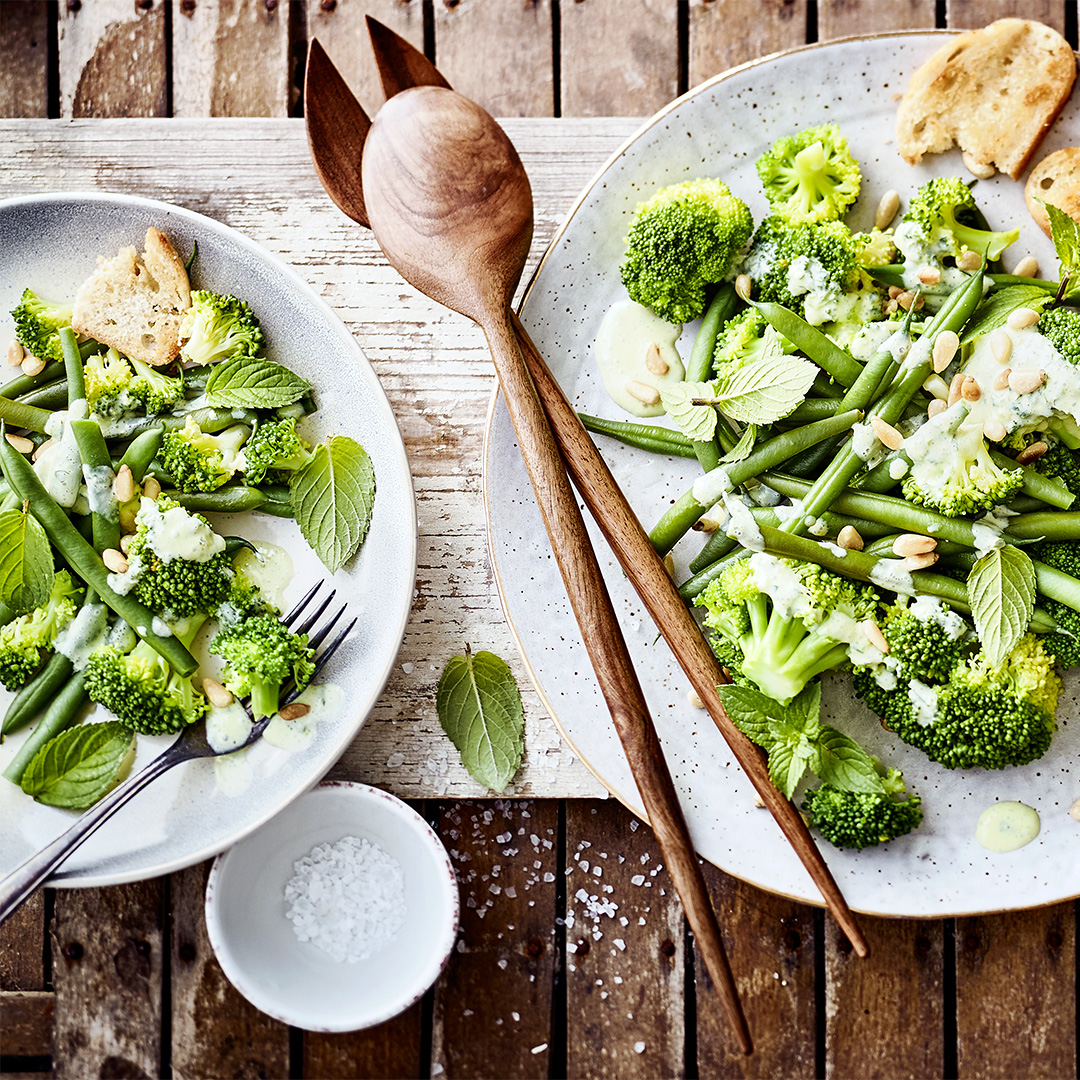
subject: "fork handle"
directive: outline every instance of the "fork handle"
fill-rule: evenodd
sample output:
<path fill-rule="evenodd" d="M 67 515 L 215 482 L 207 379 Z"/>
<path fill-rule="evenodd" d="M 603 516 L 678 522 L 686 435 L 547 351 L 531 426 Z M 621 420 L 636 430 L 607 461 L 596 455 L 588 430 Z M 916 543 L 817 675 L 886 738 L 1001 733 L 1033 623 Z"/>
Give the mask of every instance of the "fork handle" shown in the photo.
<path fill-rule="evenodd" d="M 0 923 L 6 920 L 49 876 L 64 860 L 105 822 L 157 777 L 182 760 L 182 756 L 173 753 L 175 743 L 141 771 L 130 777 L 78 817 L 69 828 L 42 849 L 25 860 L 0 881 Z"/>

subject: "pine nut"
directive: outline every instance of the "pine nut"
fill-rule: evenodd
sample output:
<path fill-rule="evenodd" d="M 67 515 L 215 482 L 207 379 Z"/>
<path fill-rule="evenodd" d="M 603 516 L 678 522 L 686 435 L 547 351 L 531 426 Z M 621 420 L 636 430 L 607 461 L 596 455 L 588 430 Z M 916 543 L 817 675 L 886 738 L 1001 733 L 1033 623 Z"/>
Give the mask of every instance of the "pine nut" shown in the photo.
<path fill-rule="evenodd" d="M 871 619 L 866 619 L 860 623 L 860 627 L 870 643 L 884 655 L 889 654 L 889 645 L 880 627 Z"/>
<path fill-rule="evenodd" d="M 993 388 L 996 390 L 1002 390 L 1008 387 L 1010 378 L 1012 373 L 1012 369 L 1007 367 L 1002 370 L 994 381 Z"/>
<path fill-rule="evenodd" d="M 900 557 L 905 557 L 924 554 L 935 550 L 938 542 L 933 537 L 912 533 L 906 533 L 895 538 L 892 547 L 893 553 Z"/>
<path fill-rule="evenodd" d="M 927 414 L 930 419 L 938 415 L 946 410 L 948 406 L 946 401 L 939 398 L 934 398 L 929 404 L 927 410 Z"/>
<path fill-rule="evenodd" d="M 648 370 L 654 374 L 659 375 L 666 375 L 669 370 L 669 366 L 660 355 L 659 349 L 656 343 L 654 342 L 649 345 L 645 358 L 645 363 Z"/>
<path fill-rule="evenodd" d="M 113 491 L 118 502 L 123 503 L 130 501 L 135 495 L 135 482 L 130 467 L 126 464 L 122 464 L 116 476 L 113 486 Z"/>
<path fill-rule="evenodd" d="M 885 230 L 894 219 L 899 209 L 900 203 L 900 196 L 896 190 L 890 189 L 882 195 L 875 213 L 874 224 L 876 229 Z"/>
<path fill-rule="evenodd" d="M 946 404 L 950 407 L 960 400 L 962 387 L 967 376 L 962 371 L 954 375 L 949 387 L 949 392 Z"/>
<path fill-rule="evenodd" d="M 929 552 L 920 554 L 908 556 L 901 561 L 901 569 L 911 572 L 927 568 L 933 565 L 938 561 L 939 557 L 936 552 Z"/>
<path fill-rule="evenodd" d="M 705 703 L 694 689 L 692 689 L 688 692 L 687 697 L 688 702 L 693 708 L 700 709 L 705 709 Z"/>
<path fill-rule="evenodd" d="M 988 179 L 993 177 L 996 172 L 995 166 L 989 163 L 979 161 L 969 152 L 963 152 L 962 157 L 965 167 L 975 176 L 980 179 Z"/>
<path fill-rule="evenodd" d="M 6 438 L 9 444 L 17 451 L 22 454 L 31 454 L 35 448 L 34 443 L 28 438 L 12 434 L 6 434 Z"/>
<path fill-rule="evenodd" d="M 105 550 L 102 554 L 102 560 L 107 569 L 114 573 L 123 574 L 127 572 L 129 568 L 129 562 L 120 550 L 113 548 Z"/>
<path fill-rule="evenodd" d="M 1049 445 L 1043 441 L 1038 441 L 1031 444 L 1020 452 L 1015 459 L 1018 464 L 1025 465 L 1040 458 L 1049 450 Z"/>
<path fill-rule="evenodd" d="M 9 343 L 7 351 L 7 362 L 9 366 L 18 367 L 23 363 L 25 353 L 22 344 L 14 337 Z"/>
<path fill-rule="evenodd" d="M 1042 370 L 1030 370 L 1014 371 L 1010 374 L 1008 382 L 1010 389 L 1019 395 L 1031 393 L 1040 388 L 1046 382 L 1046 373 Z"/>
<path fill-rule="evenodd" d="M 144 479 L 142 486 L 142 494 L 147 497 L 155 501 L 161 494 L 161 486 L 159 481 L 154 476 L 149 476 Z"/>
<path fill-rule="evenodd" d="M 946 330 L 939 333 L 934 343 L 932 355 L 934 372 L 939 374 L 945 370 L 951 362 L 960 346 L 960 340 L 957 334 L 952 331 Z"/>
<path fill-rule="evenodd" d="M 717 520 L 709 517 L 703 517 L 697 520 L 692 527 L 696 531 L 708 533 L 714 532 L 719 528 L 720 524 Z"/>
<path fill-rule="evenodd" d="M 925 379 L 922 385 L 923 389 L 929 392 L 933 397 L 941 399 L 943 401 L 947 400 L 949 387 L 947 383 L 942 379 L 940 375 L 932 374 Z"/>
<path fill-rule="evenodd" d="M 126 534 L 134 534 L 136 527 L 136 519 L 138 512 L 138 507 L 133 503 L 121 506 L 119 516 L 119 522 L 122 532 Z"/>
<path fill-rule="evenodd" d="M 977 270 L 982 266 L 983 260 L 981 256 L 976 252 L 965 249 L 956 260 L 956 265 L 958 269 L 967 272 L 973 272 Z"/>
<path fill-rule="evenodd" d="M 934 268 L 921 270 L 918 274 L 919 281 L 924 285 L 931 286 L 939 284 L 941 279 L 941 275 L 940 271 Z"/>
<path fill-rule="evenodd" d="M 846 525 L 839 532 L 837 538 L 837 545 L 846 550 L 862 551 L 864 547 L 864 541 L 861 535 L 855 527 L 850 525 Z"/>
<path fill-rule="evenodd" d="M 674 561 L 673 557 L 669 552 L 663 556 L 663 564 L 666 571 L 670 577 L 674 578 Z"/>
<path fill-rule="evenodd" d="M 762 809 L 767 807 L 759 792 L 755 791 L 753 798 L 753 804 L 755 808 Z M 1080 805 L 1079 801 L 1077 805 Z"/>
<path fill-rule="evenodd" d="M 1007 432 L 1003 422 L 997 417 L 992 417 L 984 423 L 983 432 L 986 439 L 992 442 L 1001 442 L 1006 436 Z"/>
<path fill-rule="evenodd" d="M 1011 271 L 1014 276 L 1033 278 L 1038 277 L 1039 271 L 1039 264 L 1036 257 L 1029 255 L 1021 259 Z"/>
<path fill-rule="evenodd" d="M 1018 330 L 1030 327 L 1039 321 L 1039 313 L 1033 309 L 1026 307 L 1020 307 L 1013 310 L 1009 315 L 1006 321 L 1008 326 L 1013 329 Z"/>
<path fill-rule="evenodd" d="M 1003 329 L 998 329 L 991 335 L 990 346 L 992 354 L 998 362 L 1004 364 L 1008 362 L 1011 356 L 1013 345 L 1011 336 Z"/>
<path fill-rule="evenodd" d="M 975 378 L 967 375 L 961 387 L 961 397 L 965 400 L 971 402 L 978 401 L 981 396 L 981 388 Z"/>
<path fill-rule="evenodd" d="M 888 448 L 894 450 L 899 449 L 903 442 L 903 436 L 896 428 L 875 416 L 870 419 L 871 426 L 879 440 Z"/>
<path fill-rule="evenodd" d="M 204 693 L 212 705 L 218 708 L 226 708 L 234 702 L 234 695 L 217 680 L 208 677 L 203 679 L 202 684 Z"/>
<path fill-rule="evenodd" d="M 925 302 L 922 294 L 910 291 L 904 291 L 896 298 L 899 305 L 903 310 L 908 311 L 913 309 L 917 311 L 923 308 Z"/>
<path fill-rule="evenodd" d="M 735 289 L 738 296 L 745 301 L 750 301 L 752 290 L 752 279 L 746 274 L 739 274 L 735 280 Z"/>
<path fill-rule="evenodd" d="M 279 711 L 280 718 L 285 721 L 290 721 L 298 719 L 306 715 L 311 711 L 309 705 L 297 701 L 286 706 Z"/>
<path fill-rule="evenodd" d="M 126 533 L 121 536 L 119 546 L 120 550 L 125 556 L 128 555 L 130 547 L 134 539 L 134 533 Z"/>
<path fill-rule="evenodd" d="M 1069 816 L 1075 820 L 1080 822 L 1080 799 L 1078 799 L 1071 807 L 1069 811 Z"/>
<path fill-rule="evenodd" d="M 24 375 L 31 376 L 35 376 L 39 374 L 44 370 L 46 363 L 44 359 L 28 354 L 24 359 L 21 365 L 21 369 Z"/>
<path fill-rule="evenodd" d="M 891 285 L 888 289 L 888 293 L 889 299 L 894 300 L 898 298 L 901 293 L 905 291 L 901 286 Z"/>
<path fill-rule="evenodd" d="M 32 459 L 35 463 L 45 451 L 54 444 L 55 440 L 50 438 L 44 442 L 37 446 L 32 455 Z"/>
<path fill-rule="evenodd" d="M 656 388 L 637 380 L 629 380 L 624 387 L 629 395 L 647 406 L 656 406 L 660 401 L 660 393 Z"/>
<path fill-rule="evenodd" d="M 885 308 L 886 314 L 894 314 L 899 308 L 898 301 L 894 298 L 889 300 Z"/>

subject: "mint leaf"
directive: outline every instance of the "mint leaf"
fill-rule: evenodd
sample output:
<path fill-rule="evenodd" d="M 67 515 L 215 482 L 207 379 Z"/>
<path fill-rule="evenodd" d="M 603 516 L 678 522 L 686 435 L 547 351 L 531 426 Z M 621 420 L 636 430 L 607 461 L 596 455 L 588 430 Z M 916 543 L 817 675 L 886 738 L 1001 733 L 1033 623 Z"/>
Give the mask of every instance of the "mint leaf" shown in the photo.
<path fill-rule="evenodd" d="M 251 357 L 237 357 L 213 367 L 206 385 L 206 397 L 211 406 L 229 408 L 279 408 L 296 402 L 310 390 L 310 384 L 287 368 L 270 360 Z"/>
<path fill-rule="evenodd" d="M 777 740 L 772 730 L 772 719 L 766 709 L 782 709 L 773 700 L 748 687 L 726 684 L 717 688 L 725 710 L 732 721 L 741 732 L 754 743 L 767 751 L 771 751 Z"/>
<path fill-rule="evenodd" d="M 714 388 L 712 383 L 688 383 L 682 382 L 661 390 L 661 401 L 665 410 L 681 433 L 691 440 L 699 442 L 711 441 L 714 435 L 717 421 L 716 412 L 712 405 L 693 405 L 693 399 L 709 398 L 713 396 Z"/>
<path fill-rule="evenodd" d="M 716 382 L 712 399 L 727 416 L 744 423 L 770 424 L 786 416 L 803 400 L 813 381 L 818 369 L 810 360 L 794 355 L 785 355 L 779 351 L 767 355 L 755 362 L 723 374 Z"/>
<path fill-rule="evenodd" d="M 884 786 L 873 760 L 857 743 L 836 729 L 823 725 L 816 741 L 817 755 L 811 767 L 820 780 L 842 790 L 857 792 L 884 792 Z"/>
<path fill-rule="evenodd" d="M 290 494 L 294 515 L 303 536 L 327 568 L 334 573 L 355 554 L 366 536 L 371 520 L 376 485 L 373 464 L 362 446 L 346 436 L 333 436 L 317 447 L 292 480 Z"/>
<path fill-rule="evenodd" d="M 0 600 L 18 613 L 27 612 L 45 603 L 52 589 L 55 574 L 51 547 L 44 530 L 35 517 L 24 506 L 0 513 Z"/>
<path fill-rule="evenodd" d="M 500 793 L 510 782 L 520 767 L 524 748 L 523 708 L 519 691 L 510 669 L 502 659 L 486 650 L 474 655 L 466 645 L 465 655 L 453 657 L 447 664 L 440 679 L 436 695 L 436 707 L 440 723 L 461 755 L 463 765 L 477 781 Z"/>
<path fill-rule="evenodd" d="M 967 582 L 970 603 L 977 632 L 989 663 L 995 667 L 999 666 L 1025 633 L 1034 610 L 1035 592 L 1035 571 L 1030 557 L 1017 547 L 1006 545 L 994 549 L 978 560 L 970 572 Z"/>
<path fill-rule="evenodd" d="M 1048 215 L 1053 243 L 1060 262 L 1059 276 L 1063 277 L 1080 269 L 1080 225 L 1061 209 L 1051 203 L 1040 200 Z"/>
<path fill-rule="evenodd" d="M 1016 284 L 995 291 L 981 303 L 974 316 L 965 327 L 961 341 L 962 344 L 967 344 L 987 335 L 1006 324 L 1009 314 L 1018 307 L 1028 307 L 1040 312 L 1054 297 L 1044 289 L 1033 285 Z"/>
<path fill-rule="evenodd" d="M 721 458 L 721 463 L 733 463 L 744 460 L 753 450 L 758 431 L 757 425 L 749 424 L 736 444 L 730 451 Z"/>
<path fill-rule="evenodd" d="M 23 775 L 21 786 L 24 792 L 44 804 L 73 809 L 85 809 L 106 794 L 115 784 L 121 767 L 134 742 L 134 733 L 119 722 L 110 722 L 80 725 L 63 732 L 46 743 L 32 759 Z"/>
<path fill-rule="evenodd" d="M 768 763 L 769 776 L 773 783 L 787 798 L 791 798 L 814 755 L 811 744 L 804 741 L 779 743 L 769 752 Z"/>

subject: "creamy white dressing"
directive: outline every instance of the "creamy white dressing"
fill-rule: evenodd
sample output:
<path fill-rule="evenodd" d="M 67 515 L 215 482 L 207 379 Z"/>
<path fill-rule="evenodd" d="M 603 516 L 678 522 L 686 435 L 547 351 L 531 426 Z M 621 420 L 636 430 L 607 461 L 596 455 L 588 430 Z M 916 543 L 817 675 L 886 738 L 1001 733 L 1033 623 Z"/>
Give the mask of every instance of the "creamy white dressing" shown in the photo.
<path fill-rule="evenodd" d="M 928 595 L 920 595 L 908 604 L 908 610 L 921 622 L 935 622 L 951 640 L 956 640 L 968 633 L 967 626 L 962 617 L 955 611 L 936 598 Z"/>
<path fill-rule="evenodd" d="M 112 590 L 121 595 L 128 595 L 132 590 L 144 571 L 145 567 L 142 561 L 137 555 L 132 555 L 129 560 L 128 570 L 123 573 L 110 572 L 107 576 L 107 582 Z"/>
<path fill-rule="evenodd" d="M 974 523 L 972 527 L 972 537 L 976 554 L 980 558 L 989 552 L 1005 545 L 1000 529 L 986 524 Z"/>
<path fill-rule="evenodd" d="M 910 462 L 903 457 L 898 457 L 889 463 L 889 476 L 894 480 L 900 480 L 909 473 L 910 466 Z"/>
<path fill-rule="evenodd" d="M 206 733 L 208 743 L 216 753 L 225 754 L 242 747 L 250 734 L 253 724 L 244 707 L 236 700 L 226 707 L 211 707 L 206 713 Z"/>
<path fill-rule="evenodd" d="M 722 501 L 730 516 L 726 525 L 727 535 L 736 540 L 746 549 L 759 552 L 764 550 L 765 544 L 761 531 L 749 508 L 742 499 L 735 495 L 725 494 Z"/>
<path fill-rule="evenodd" d="M 926 300 L 929 310 L 936 310 L 942 300 L 966 281 L 971 276 L 953 266 L 942 266 L 941 258 L 953 254 L 953 240 L 947 232 L 941 229 L 932 230 L 929 238 L 924 238 L 920 224 L 912 222 L 901 222 L 894 232 L 893 241 L 902 255 L 905 268 L 903 279 L 904 288 L 908 290 L 919 290 Z M 929 286 L 922 281 L 919 275 L 928 271 L 939 271 L 941 276 L 937 284 Z"/>
<path fill-rule="evenodd" d="M 893 559 L 880 559 L 874 566 L 870 573 L 871 583 L 894 592 L 905 595 L 910 595 L 914 593 L 914 583 L 911 573 L 903 568 L 901 560 Z"/>
<path fill-rule="evenodd" d="M 173 630 L 167 622 L 159 616 L 155 615 L 151 625 L 152 632 L 160 637 L 169 637 L 173 635 Z"/>
<path fill-rule="evenodd" d="M 83 467 L 80 453 L 72 429 L 65 423 L 58 437 L 44 447 L 33 466 L 36 475 L 46 489 L 59 505 L 69 509 L 73 507 L 78 497 L 83 480 Z"/>
<path fill-rule="evenodd" d="M 683 381 L 685 370 L 675 345 L 681 332 L 681 326 L 664 321 L 647 308 L 627 299 L 614 303 L 604 317 L 597 335 L 594 351 L 605 390 L 617 405 L 634 416 L 647 417 L 663 415 L 664 411 L 662 404 L 646 405 L 627 391 L 627 384 L 636 381 L 659 390 Z M 661 374 L 648 370 L 646 359 L 652 345 L 656 346 L 660 358 L 667 366 L 667 373 Z"/>
<path fill-rule="evenodd" d="M 79 610 L 75 617 L 57 636 L 54 646 L 55 650 L 70 659 L 76 672 L 83 669 L 90 654 L 103 644 L 107 633 L 108 610 L 102 603 L 86 604 Z"/>
<path fill-rule="evenodd" d="M 310 686 L 297 698 L 297 702 L 308 705 L 311 709 L 306 715 L 286 722 L 278 715 L 271 720 L 263 734 L 263 740 L 272 745 L 286 750 L 297 751 L 305 749 L 313 742 L 317 726 L 338 714 L 344 699 L 344 692 L 336 685 L 329 682 Z"/>
<path fill-rule="evenodd" d="M 154 500 L 142 497 L 137 522 L 147 528 L 147 541 L 152 549 L 163 562 L 179 559 L 192 562 L 206 562 L 225 549 L 225 541 L 205 522 L 178 506 L 162 512 Z"/>
<path fill-rule="evenodd" d="M 864 362 L 870 359 L 889 343 L 891 337 L 902 337 L 907 342 L 907 337 L 894 330 L 895 325 L 892 321 L 884 320 L 864 324 L 853 336 L 848 345 L 848 351 L 857 359 Z M 902 355 L 897 355 L 898 344 L 896 348 L 889 346 L 895 358 L 901 360 L 906 353 L 906 344 Z"/>
<path fill-rule="evenodd" d="M 853 425 L 851 445 L 853 452 L 863 461 L 869 463 L 871 459 L 881 454 L 883 446 L 870 424 L 860 422 Z"/>
<path fill-rule="evenodd" d="M 278 609 L 282 609 L 284 593 L 294 575 L 293 559 L 285 548 L 265 541 L 254 541 L 255 552 L 245 549 L 240 552 L 234 560 L 234 567 L 244 574 L 259 591 L 262 598 Z"/>
<path fill-rule="evenodd" d="M 937 704 L 938 692 L 937 688 L 923 683 L 913 677 L 910 681 L 908 693 L 912 708 L 913 719 L 923 727 L 933 726 L 937 716 Z"/>
<path fill-rule="evenodd" d="M 821 537 L 827 535 L 828 531 L 828 525 L 824 518 L 821 517 L 817 518 L 809 518 L 806 522 L 807 530 L 812 536 Z"/>
<path fill-rule="evenodd" d="M 992 805 L 982 812 L 976 825 L 975 836 L 978 843 L 986 849 L 995 853 L 1009 853 L 1027 845 L 1038 836 L 1042 824 L 1037 811 L 1023 803 L 1012 801 L 1003 801 Z"/>
<path fill-rule="evenodd" d="M 846 557 L 848 553 L 847 550 L 830 541 L 823 540 L 818 542 L 821 547 L 829 551 L 837 557 L 842 558 Z"/>
<path fill-rule="evenodd" d="M 106 465 L 93 467 L 83 464 L 82 473 L 88 507 L 91 512 L 114 521 L 118 518 L 119 506 L 113 489 L 115 474 L 111 467 Z"/>
<path fill-rule="evenodd" d="M 726 469 L 720 466 L 701 476 L 694 482 L 692 489 L 693 498 L 706 510 L 713 506 L 726 494 L 734 490 L 734 485 Z"/>

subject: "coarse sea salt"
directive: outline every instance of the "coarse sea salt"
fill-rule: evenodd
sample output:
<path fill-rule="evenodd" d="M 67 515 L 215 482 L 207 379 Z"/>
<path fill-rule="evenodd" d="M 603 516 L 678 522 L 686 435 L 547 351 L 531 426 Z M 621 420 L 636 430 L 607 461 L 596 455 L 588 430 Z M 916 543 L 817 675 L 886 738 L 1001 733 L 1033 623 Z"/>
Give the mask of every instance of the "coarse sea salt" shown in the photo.
<path fill-rule="evenodd" d="M 354 963 L 367 958 L 393 941 L 403 926 L 406 912 L 404 878 L 400 863 L 379 846 L 359 837 L 347 836 L 334 843 L 319 844 L 294 864 L 294 874 L 285 887 L 284 896 L 288 906 L 286 913 L 299 940 L 313 944 L 339 962 Z"/>

